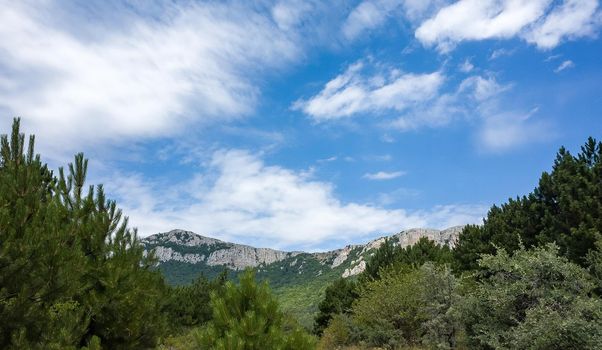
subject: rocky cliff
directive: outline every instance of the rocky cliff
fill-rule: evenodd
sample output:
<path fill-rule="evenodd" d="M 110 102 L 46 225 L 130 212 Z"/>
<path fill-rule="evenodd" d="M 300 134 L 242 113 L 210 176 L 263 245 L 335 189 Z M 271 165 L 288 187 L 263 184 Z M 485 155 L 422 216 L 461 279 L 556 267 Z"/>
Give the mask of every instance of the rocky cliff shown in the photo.
<path fill-rule="evenodd" d="M 147 252 L 153 250 L 160 266 L 171 267 L 163 270 L 167 278 L 173 282 L 178 283 L 169 277 L 169 271 L 176 269 L 179 273 L 185 270 L 194 275 L 201 273 L 211 275 L 224 268 L 239 271 L 248 267 L 258 268 L 260 272 L 274 274 L 277 268 L 280 276 L 283 272 L 299 274 L 312 273 L 320 275 L 330 270 L 339 276 L 347 277 L 356 275 L 364 271 L 368 257 L 384 242 L 386 237 L 382 237 L 361 245 L 349 245 L 343 248 L 331 251 L 318 253 L 288 252 L 264 248 L 257 248 L 246 245 L 231 243 L 199 235 L 189 231 L 173 230 L 169 232 L 156 234 L 141 240 Z M 453 246 L 463 226 L 458 226 L 443 230 L 427 229 L 413 229 L 402 231 L 390 237 L 398 245 L 404 247 L 415 243 L 424 236 L 438 244 Z"/>

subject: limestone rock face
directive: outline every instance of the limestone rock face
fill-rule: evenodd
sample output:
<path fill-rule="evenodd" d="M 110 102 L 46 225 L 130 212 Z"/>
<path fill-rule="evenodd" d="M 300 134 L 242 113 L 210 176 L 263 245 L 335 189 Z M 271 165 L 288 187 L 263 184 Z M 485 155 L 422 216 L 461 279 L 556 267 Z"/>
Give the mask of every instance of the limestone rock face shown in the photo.
<path fill-rule="evenodd" d="M 341 277 L 346 278 L 352 276 L 357 275 L 364 271 L 366 267 L 366 263 L 363 259 L 359 263 L 351 268 L 346 268 Z"/>
<path fill-rule="evenodd" d="M 349 245 L 333 251 L 316 253 L 288 252 L 265 248 L 255 248 L 250 246 L 225 242 L 217 239 L 201 236 L 189 231 L 173 230 L 169 232 L 156 234 L 141 240 L 147 254 L 152 249 L 160 264 L 172 261 L 190 264 L 205 264 L 202 266 L 224 266 L 234 270 L 240 270 L 250 267 L 264 267 L 285 260 L 292 272 L 302 274 L 304 259 L 298 264 L 297 259 L 304 256 L 314 260 L 329 269 L 337 269 L 343 278 L 360 274 L 366 269 L 366 264 L 373 252 L 382 245 L 387 237 L 381 237 L 362 245 Z M 417 228 L 402 231 L 390 237 L 398 245 L 404 247 L 415 244 L 420 238 L 425 237 L 441 245 L 454 246 L 463 226 L 457 226 L 442 230 Z"/>
<path fill-rule="evenodd" d="M 440 245 L 448 245 L 452 248 L 454 246 L 458 236 L 462 230 L 464 226 L 456 226 L 444 230 L 426 229 L 411 229 L 406 231 L 402 231 L 394 236 L 399 238 L 399 245 L 403 247 L 415 244 L 420 238 L 425 237 Z"/>
<path fill-rule="evenodd" d="M 240 270 L 250 267 L 256 267 L 262 264 L 270 264 L 298 254 L 298 252 L 286 252 L 265 248 L 255 248 L 250 246 L 228 243 L 217 239 L 201 236 L 189 231 L 177 230 L 173 230 L 166 233 L 156 234 L 142 240 L 143 245 L 148 249 L 154 249 L 155 255 L 158 259 L 160 263 L 170 261 L 175 261 L 188 263 L 192 264 L 203 263 L 210 266 L 219 266 L 223 265 L 235 270 Z M 189 251 L 191 248 L 198 248 L 199 253 L 184 253 L 181 251 Z"/>
<path fill-rule="evenodd" d="M 353 249 L 359 246 L 349 245 L 345 247 L 345 248 L 334 251 L 336 257 L 334 259 L 332 263 L 331 268 L 335 268 L 339 266 L 345 262 Z"/>
<path fill-rule="evenodd" d="M 439 245 L 447 245 L 453 248 L 456 241 L 464 226 L 457 226 L 442 230 L 416 228 L 404 231 L 389 237 L 398 240 L 395 244 L 404 247 L 410 246 L 416 243 L 423 237 L 425 237 Z M 385 241 L 386 237 L 380 237 L 362 246 L 359 259 L 351 262 L 350 267 L 343 272 L 342 277 L 345 278 L 359 274 L 365 270 L 366 266 L 365 257 L 371 256 L 371 252 L 379 248 Z M 349 253 L 349 247 L 353 246 L 348 246 L 340 251 L 333 263 L 333 267 L 339 266 L 345 262 Z"/>
<path fill-rule="evenodd" d="M 177 261 L 184 262 L 192 264 L 197 264 L 195 263 L 201 262 L 205 260 L 205 256 L 197 254 L 182 254 L 173 250 L 172 248 L 159 246 L 155 250 L 155 257 L 160 261 L 158 262 Z"/>
<path fill-rule="evenodd" d="M 229 248 L 217 250 L 211 253 L 205 262 L 210 266 L 223 265 L 230 266 L 237 270 L 240 270 L 249 267 L 255 267 L 261 264 L 270 264 L 274 262 L 282 260 L 296 253 L 290 253 L 264 248 L 254 248 L 249 246 L 233 244 Z"/>

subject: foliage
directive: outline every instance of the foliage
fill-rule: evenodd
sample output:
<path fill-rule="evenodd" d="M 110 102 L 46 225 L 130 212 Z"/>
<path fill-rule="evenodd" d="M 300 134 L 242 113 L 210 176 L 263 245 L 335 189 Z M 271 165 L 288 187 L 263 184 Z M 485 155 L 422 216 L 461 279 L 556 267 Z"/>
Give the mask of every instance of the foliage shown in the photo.
<path fill-rule="evenodd" d="M 342 278 L 340 278 L 326 288 L 324 298 L 318 305 L 319 312 L 315 320 L 314 331 L 319 336 L 326 327 L 333 316 L 337 314 L 341 314 L 350 313 L 353 301 L 358 297 L 357 287 L 355 281 Z"/>
<path fill-rule="evenodd" d="M 497 255 L 485 255 L 480 262 L 483 271 L 475 289 L 466 295 L 460 307 L 461 315 L 472 343 L 470 348 L 539 349 L 566 349 L 570 348 L 597 349 L 602 342 L 602 301 L 590 295 L 594 286 L 586 270 L 562 257 L 558 256 L 558 249 L 554 244 L 529 251 L 522 248 L 511 257 L 504 249 L 498 250 Z"/>
<path fill-rule="evenodd" d="M 453 256 L 450 248 L 446 245 L 440 245 L 425 237 L 421 237 L 415 244 L 405 247 L 397 247 L 395 254 L 395 263 L 410 266 L 418 267 L 428 262 L 432 262 L 436 264 L 450 264 L 453 260 Z"/>
<path fill-rule="evenodd" d="M 203 276 L 196 279 L 191 285 L 179 286 L 169 288 L 163 307 L 164 312 L 174 332 L 178 333 L 185 329 L 201 325 L 209 321 L 212 317 L 212 310 L 210 306 L 210 296 L 213 291 L 219 294 L 228 278 L 227 269 L 223 273 L 213 280 L 209 280 Z"/>
<path fill-rule="evenodd" d="M 84 188 L 88 161 L 79 153 L 66 176 L 62 167 L 56 177 L 41 161 L 39 156 L 34 154 L 34 137 L 30 138 L 29 147 L 25 150 L 25 137 L 19 131 L 19 119 L 14 122 L 11 137 L 2 136 L 0 156 L 0 348 L 8 349 L 15 348 L 74 348 L 87 345 L 91 348 L 105 347 L 126 349 L 153 346 L 164 327 L 163 318 L 159 311 L 163 287 L 162 277 L 149 269 L 154 259 L 144 257 L 135 232 L 127 228 L 127 222 L 114 202 L 106 199 L 102 186 Z"/>
<path fill-rule="evenodd" d="M 235 285 L 231 282 L 227 282 L 220 294 L 213 292 L 211 296 L 211 304 L 213 311 L 213 319 L 206 328 L 198 332 L 196 339 L 199 348 L 206 349 L 243 349 L 247 350 L 258 349 L 308 349 L 313 348 L 313 339 L 289 319 L 279 310 L 277 302 L 272 296 L 266 281 L 258 285 L 255 281 L 255 273 L 251 270 L 247 270 L 240 278 L 240 285 Z"/>
<path fill-rule="evenodd" d="M 355 325 L 360 330 L 359 339 L 373 346 L 397 347 L 407 345 L 423 345 L 432 348 L 454 348 L 457 342 L 456 338 L 458 330 L 457 322 L 451 310 L 458 297 L 456 289 L 456 280 L 448 267 L 437 265 L 429 262 L 418 268 L 397 267 L 381 270 L 381 279 L 367 283 L 362 290 L 359 298 L 353 305 L 352 319 Z"/>
<path fill-rule="evenodd" d="M 386 238 L 380 246 L 368 261 L 367 260 L 366 268 L 362 274 L 362 278 L 369 279 L 378 279 L 379 277 L 381 268 L 386 267 L 392 264 L 397 260 L 397 251 L 395 246 L 395 242 L 389 238 Z"/>
<path fill-rule="evenodd" d="M 351 322 L 349 315 L 345 314 L 335 314 L 332 318 L 323 332 L 318 344 L 317 348 L 321 350 L 327 350 L 340 348 L 352 344 L 356 339 L 354 326 Z"/>
<path fill-rule="evenodd" d="M 461 234 L 454 253 L 456 260 L 456 269 L 460 271 L 472 270 L 478 267 L 477 260 L 480 254 L 493 254 L 496 246 L 503 248 L 510 253 L 518 249 L 521 243 L 527 247 L 554 242 L 558 245 L 560 254 L 583 266 L 587 265 L 586 256 L 595 247 L 595 243 L 602 231 L 602 144 L 590 137 L 576 157 L 564 148 L 559 149 L 551 173 L 544 172 L 533 192 L 526 196 L 510 200 L 500 207 L 495 206 L 491 208 L 482 226 L 469 226 Z"/>
<path fill-rule="evenodd" d="M 593 250 L 588 254 L 587 259 L 589 266 L 589 271 L 597 285 L 597 295 L 602 295 L 602 238 L 596 242 L 596 250 Z"/>
<path fill-rule="evenodd" d="M 439 264 L 450 263 L 453 259 L 450 247 L 438 245 L 424 236 L 413 245 L 405 247 L 396 246 L 394 239 L 386 239 L 371 257 L 367 264 L 366 269 L 358 278 L 358 282 L 340 278 L 331 284 L 326 290 L 324 297 L 319 305 L 319 311 L 314 324 L 314 332 L 319 335 L 327 326 L 332 317 L 336 314 L 349 313 L 353 302 L 359 296 L 358 289 L 372 281 L 380 279 L 380 274 L 393 266 L 402 269 L 406 267 L 417 267 L 429 261 Z"/>

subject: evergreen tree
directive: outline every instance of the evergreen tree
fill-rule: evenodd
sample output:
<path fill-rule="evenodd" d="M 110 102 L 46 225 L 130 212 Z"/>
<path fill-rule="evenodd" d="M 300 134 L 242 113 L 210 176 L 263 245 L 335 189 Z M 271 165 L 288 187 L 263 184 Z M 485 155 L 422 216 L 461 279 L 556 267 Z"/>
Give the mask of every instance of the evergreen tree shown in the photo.
<path fill-rule="evenodd" d="M 15 119 L 10 139 L 6 136 L 1 137 L 0 162 L 0 348 L 71 348 L 89 345 L 120 349 L 148 347 L 154 345 L 164 326 L 163 318 L 159 312 L 164 283 L 158 272 L 151 272 L 152 256 L 144 257 L 142 247 L 114 202 L 106 199 L 102 186 L 84 188 L 88 161 L 79 153 L 66 176 L 63 168 L 59 169 L 59 176 L 55 177 L 34 153 L 34 137 L 30 138 L 29 147 L 25 150 L 25 137 L 19 131 L 19 120 Z"/>
<path fill-rule="evenodd" d="M 384 242 L 380 246 L 367 262 L 366 268 L 362 274 L 361 278 L 370 280 L 371 279 L 378 279 L 380 271 L 382 268 L 390 265 L 397 260 L 397 251 L 394 242 L 389 238 L 385 238 Z"/>
<path fill-rule="evenodd" d="M 202 275 L 197 278 L 192 284 L 188 285 L 174 287 L 170 287 L 164 304 L 163 309 L 166 314 L 172 329 L 177 332 L 187 328 L 203 325 L 212 318 L 212 311 L 210 303 L 210 297 L 212 292 L 216 292 L 220 295 L 227 279 L 227 270 L 224 270 L 219 276 L 210 281 Z"/>
<path fill-rule="evenodd" d="M 331 319 L 336 315 L 349 313 L 353 302 L 358 296 L 357 286 L 355 281 L 343 278 L 339 278 L 326 288 L 324 298 L 318 305 L 318 313 L 315 319 L 314 328 L 314 333 L 321 335 L 323 331 L 328 325 Z"/>
<path fill-rule="evenodd" d="M 440 265 L 451 264 L 453 260 L 453 256 L 450 248 L 446 245 L 440 245 L 425 237 L 421 237 L 415 244 L 402 248 L 398 246 L 394 254 L 394 264 L 399 264 L 416 267 L 419 267 L 428 262 L 432 262 Z"/>
<path fill-rule="evenodd" d="M 258 350 L 286 349 L 295 350 L 310 349 L 314 346 L 313 339 L 299 327 L 286 322 L 285 316 L 279 309 L 276 301 L 271 294 L 266 281 L 258 285 L 255 281 L 255 273 L 251 270 L 247 270 L 240 278 L 240 284 L 237 286 L 228 281 L 221 293 L 212 292 L 211 303 L 213 311 L 213 318 L 207 327 L 198 333 L 197 340 L 200 349 Z"/>
<path fill-rule="evenodd" d="M 560 254 L 583 266 L 587 265 L 587 255 L 594 248 L 602 230 L 602 144 L 590 137 L 577 156 L 573 156 L 564 147 L 559 150 L 550 173 L 544 172 L 540 178 L 538 186 L 527 196 L 511 199 L 500 207 L 493 206 L 487 215 L 482 226 L 467 226 L 460 235 L 454 252 L 455 268 L 459 271 L 471 270 L 477 268 L 477 260 L 481 254 L 493 254 L 496 248 L 503 248 L 508 252 L 514 252 L 522 243 L 526 248 L 553 242 L 558 245 Z"/>
<path fill-rule="evenodd" d="M 78 244 L 65 223 L 70 220 L 70 213 L 53 194 L 56 183 L 51 171 L 41 163 L 39 155 L 34 155 L 34 136 L 30 137 L 28 148 L 25 150 L 25 137 L 19 131 L 19 119 L 14 121 L 10 140 L 6 134 L 1 137 L 0 162 L 0 348 L 36 348 L 45 344 L 56 347 L 67 345 L 79 340 L 76 334 L 82 331 L 81 324 L 86 322 L 87 316 L 73 296 L 77 294 L 78 288 L 76 281 L 83 274 L 84 269 L 80 262 L 83 257 L 82 251 L 72 248 Z"/>

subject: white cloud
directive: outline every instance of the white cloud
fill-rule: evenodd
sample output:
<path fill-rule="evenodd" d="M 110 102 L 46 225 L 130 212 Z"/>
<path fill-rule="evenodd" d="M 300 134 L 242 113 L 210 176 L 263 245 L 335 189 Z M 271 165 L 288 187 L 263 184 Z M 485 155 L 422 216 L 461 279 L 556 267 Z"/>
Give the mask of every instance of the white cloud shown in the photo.
<path fill-rule="evenodd" d="M 443 52 L 451 50 L 457 43 L 468 40 L 507 39 L 519 36 L 545 50 L 557 46 L 562 40 L 594 35 L 600 23 L 596 19 L 597 0 L 565 0 L 559 6 L 556 1 L 548 0 L 461 0 L 448 6 L 441 8 L 436 15 L 422 23 L 416 30 L 415 35 L 423 44 L 436 47 Z"/>
<path fill-rule="evenodd" d="M 471 72 L 474 68 L 474 65 L 469 61 L 471 60 L 467 59 L 459 66 L 460 71 L 467 73 Z"/>
<path fill-rule="evenodd" d="M 430 227 L 443 228 L 451 224 L 479 222 L 486 211 L 483 207 L 456 205 L 411 212 L 403 209 L 386 209 L 373 205 L 342 201 L 337 198 L 333 187 L 330 183 L 314 180 L 305 172 L 297 172 L 277 166 L 266 165 L 263 160 L 245 150 L 224 150 L 215 152 L 207 172 L 181 184 L 151 184 L 136 176 L 113 176 L 107 191 L 116 195 L 125 214 L 129 215 L 131 224 L 139 227 L 142 236 L 179 227 L 219 238 L 280 248 L 319 248 L 321 243 L 330 240 L 348 240 L 369 238 L 413 227 Z"/>
<path fill-rule="evenodd" d="M 353 9 L 343 25 L 342 31 L 344 36 L 348 39 L 354 39 L 365 31 L 374 29 L 385 23 L 388 18 L 392 17 L 393 13 L 404 1 L 399 0 L 367 0 L 361 2 L 358 6 Z"/>
<path fill-rule="evenodd" d="M 0 68 L 4 77 L 0 83 L 0 106 L 11 114 L 23 116 L 25 127 L 41 137 L 47 147 L 64 148 L 84 143 L 170 135 L 192 124 L 234 118 L 252 112 L 260 92 L 253 80 L 255 75 L 269 67 L 276 68 L 294 60 L 301 54 L 300 49 L 269 17 L 243 5 L 212 4 L 186 5 L 159 14 L 160 19 L 129 12 L 122 21 L 96 30 L 87 30 L 93 25 L 72 13 L 59 17 L 59 3 L 47 2 L 31 5 L 25 2 L 3 3 L 0 15 Z M 92 19 L 102 14 L 87 13 Z M 95 36 L 83 34 L 93 31 Z"/>
<path fill-rule="evenodd" d="M 538 111 L 535 109 L 525 115 L 518 112 L 509 112 L 488 116 L 482 125 L 477 137 L 483 151 L 494 152 L 502 152 L 525 144 L 545 141 L 555 136 L 551 126 L 543 120 L 533 120 L 533 116 Z"/>
<path fill-rule="evenodd" d="M 511 56 L 516 51 L 515 49 L 509 50 L 511 49 L 506 49 L 500 48 L 502 49 L 497 49 L 492 52 L 489 58 L 489 60 L 494 60 L 501 57 L 506 56 Z"/>
<path fill-rule="evenodd" d="M 435 10 L 448 2 L 447 0 L 364 0 L 357 5 L 349 14 L 342 27 L 342 32 L 345 38 L 351 40 L 355 39 L 365 32 L 378 28 L 385 24 L 391 18 L 395 18 L 401 16 L 413 23 L 422 19 Z"/>
<path fill-rule="evenodd" d="M 510 85 L 501 85 L 492 77 L 472 76 L 462 81 L 458 89 L 458 93 L 467 93 L 472 96 L 472 98 L 478 101 L 483 101 L 494 97 L 498 95 L 502 92 L 510 88 Z"/>
<path fill-rule="evenodd" d="M 595 34 L 600 22 L 596 15 L 598 4 L 598 0 L 565 0 L 561 5 L 554 8 L 544 19 L 539 22 L 528 32 L 524 36 L 526 40 L 535 44 L 540 48 L 547 49 L 555 47 L 564 39 L 571 39 L 596 35 Z"/>
<path fill-rule="evenodd" d="M 563 56 L 560 54 L 553 54 L 555 55 L 551 55 L 547 57 L 544 61 L 545 62 L 550 62 L 560 58 L 561 57 Z"/>
<path fill-rule="evenodd" d="M 320 159 L 317 160 L 318 163 L 326 163 L 335 161 L 339 158 L 336 156 L 331 156 L 331 157 Z"/>
<path fill-rule="evenodd" d="M 483 114 L 488 114 L 489 110 L 501 93 L 509 89 L 511 85 L 503 85 L 497 82 L 495 78 L 491 76 L 486 77 L 475 75 L 463 80 L 454 91 L 441 94 L 432 100 L 423 103 L 408 111 L 387 125 L 402 131 L 412 130 L 424 127 L 442 127 L 447 125 L 456 119 L 467 119 L 474 116 L 481 118 Z"/>
<path fill-rule="evenodd" d="M 553 71 L 556 73 L 558 73 L 566 69 L 573 68 L 575 65 L 573 61 L 569 60 L 565 60 Z"/>
<path fill-rule="evenodd" d="M 347 70 L 327 83 L 319 93 L 307 100 L 299 100 L 292 107 L 301 110 L 318 122 L 333 121 L 364 114 L 381 117 L 381 121 L 376 123 L 388 130 L 395 130 L 404 132 L 427 127 L 432 128 L 444 127 L 457 120 L 467 121 L 477 126 L 479 149 L 496 152 L 508 150 L 525 144 L 550 139 L 537 134 L 550 131 L 550 126 L 542 122 L 527 120 L 532 113 L 506 112 L 513 109 L 506 107 L 500 102 L 504 93 L 512 88 L 512 84 L 502 84 L 490 73 L 469 76 L 454 86 L 443 87 L 446 76 L 440 71 L 428 74 L 402 73 L 392 68 L 387 74 L 380 72 L 369 74 L 364 73 L 367 67 L 361 62 L 349 66 Z M 386 178 L 387 174 L 366 174 L 366 178 Z"/>
<path fill-rule="evenodd" d="M 392 111 L 402 111 L 418 103 L 429 100 L 435 96 L 445 77 L 439 72 L 423 74 L 403 73 L 394 70 L 386 77 L 379 75 L 368 76 L 361 73 L 365 65 L 361 62 L 349 66 L 346 72 L 329 81 L 321 92 L 308 100 L 300 100 L 294 103 L 293 108 L 302 110 L 317 122 L 343 118 L 366 112 Z"/>
<path fill-rule="evenodd" d="M 397 178 L 406 175 L 406 171 L 396 171 L 392 172 L 378 171 L 380 172 L 372 173 L 367 173 L 363 175 L 363 179 L 364 178 L 371 180 L 388 180 Z"/>
<path fill-rule="evenodd" d="M 288 30 L 297 26 L 304 20 L 306 14 L 312 10 L 313 5 L 311 2 L 295 0 L 290 0 L 288 1 L 279 1 L 271 8 L 272 15 L 275 21 L 280 28 L 284 30 Z"/>

